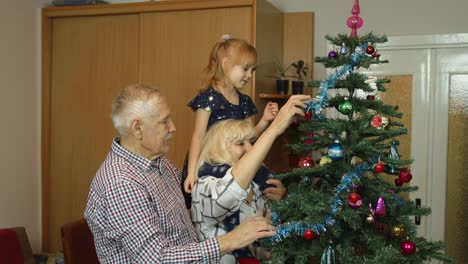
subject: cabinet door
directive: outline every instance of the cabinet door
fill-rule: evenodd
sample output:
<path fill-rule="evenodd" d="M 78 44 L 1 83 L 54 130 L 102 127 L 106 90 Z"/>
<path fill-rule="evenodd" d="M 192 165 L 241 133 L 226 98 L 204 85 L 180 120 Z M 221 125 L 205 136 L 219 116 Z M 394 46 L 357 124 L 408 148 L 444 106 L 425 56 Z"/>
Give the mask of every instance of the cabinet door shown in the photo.
<path fill-rule="evenodd" d="M 111 141 L 115 134 L 110 117 L 112 100 L 120 89 L 129 84 L 138 82 L 138 15 L 109 15 L 111 16 L 57 18 L 53 19 L 51 29 L 51 80 L 50 87 L 45 87 L 44 124 L 46 128 L 44 161 L 45 171 L 43 188 L 44 250 L 54 252 L 61 248 L 60 227 L 67 222 L 83 217 L 90 183 L 110 147 Z"/>
<path fill-rule="evenodd" d="M 202 72 L 208 61 L 209 52 L 216 41 L 220 40 L 222 35 L 226 34 L 252 42 L 252 7 L 234 7 L 183 11 L 159 12 L 141 14 L 140 27 L 140 82 L 160 87 L 167 97 L 172 111 L 172 116 L 177 129 L 172 143 L 171 152 L 167 155 L 177 166 L 181 168 L 190 143 L 194 120 L 194 115 L 190 108 L 185 105 L 193 98 L 202 87 Z M 252 84 L 244 88 L 242 92 L 252 95 Z"/>

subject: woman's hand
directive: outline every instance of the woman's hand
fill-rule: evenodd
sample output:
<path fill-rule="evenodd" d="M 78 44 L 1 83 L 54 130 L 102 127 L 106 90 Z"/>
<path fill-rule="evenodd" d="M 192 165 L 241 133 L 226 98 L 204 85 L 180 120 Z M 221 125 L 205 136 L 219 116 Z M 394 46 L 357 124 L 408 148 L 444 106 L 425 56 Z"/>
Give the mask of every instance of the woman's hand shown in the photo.
<path fill-rule="evenodd" d="M 304 116 L 304 111 L 308 105 L 306 103 L 312 100 L 311 95 L 292 95 L 289 99 L 281 108 L 276 117 L 273 121 L 269 128 L 274 129 L 276 136 L 282 134 L 285 130 L 291 123 L 295 115 L 296 116 Z"/>

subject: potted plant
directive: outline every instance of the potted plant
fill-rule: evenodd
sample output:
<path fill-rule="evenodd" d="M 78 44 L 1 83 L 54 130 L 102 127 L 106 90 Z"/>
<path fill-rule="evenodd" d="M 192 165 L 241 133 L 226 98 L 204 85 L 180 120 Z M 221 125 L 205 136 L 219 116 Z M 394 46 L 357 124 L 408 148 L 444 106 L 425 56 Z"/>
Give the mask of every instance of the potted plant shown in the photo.
<path fill-rule="evenodd" d="M 291 64 L 295 69 L 296 73 L 296 81 L 292 81 L 292 94 L 303 94 L 304 90 L 304 82 L 303 80 L 306 75 L 307 77 L 307 71 L 306 73 L 307 68 L 303 60 L 299 60 Z"/>
<path fill-rule="evenodd" d="M 289 86 L 289 80 L 285 78 L 290 77 L 294 77 L 292 76 L 286 76 L 287 72 L 292 65 L 293 64 L 285 65 L 276 60 L 275 64 L 278 75 L 270 77 L 276 78 L 276 83 L 277 93 L 280 94 L 288 94 Z"/>

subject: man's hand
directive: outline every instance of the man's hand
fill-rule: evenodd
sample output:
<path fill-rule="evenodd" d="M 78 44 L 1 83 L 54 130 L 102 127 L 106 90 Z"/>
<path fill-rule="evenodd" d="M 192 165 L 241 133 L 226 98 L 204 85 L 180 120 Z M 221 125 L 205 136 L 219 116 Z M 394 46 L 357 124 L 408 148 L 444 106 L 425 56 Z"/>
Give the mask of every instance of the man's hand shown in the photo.
<path fill-rule="evenodd" d="M 276 233 L 276 228 L 272 224 L 270 220 L 264 217 L 258 216 L 254 216 L 246 219 L 237 227 L 232 231 L 224 235 L 218 237 L 221 253 L 222 255 L 231 251 L 245 247 L 249 245 L 255 241 L 262 238 L 274 236 Z"/>
<path fill-rule="evenodd" d="M 266 188 L 263 192 L 264 197 L 267 199 L 274 200 L 278 201 L 284 199 L 287 195 L 287 191 L 285 187 L 280 180 L 276 179 L 270 179 L 266 181 L 267 184 L 271 184 L 276 186 L 274 187 L 270 187 Z"/>

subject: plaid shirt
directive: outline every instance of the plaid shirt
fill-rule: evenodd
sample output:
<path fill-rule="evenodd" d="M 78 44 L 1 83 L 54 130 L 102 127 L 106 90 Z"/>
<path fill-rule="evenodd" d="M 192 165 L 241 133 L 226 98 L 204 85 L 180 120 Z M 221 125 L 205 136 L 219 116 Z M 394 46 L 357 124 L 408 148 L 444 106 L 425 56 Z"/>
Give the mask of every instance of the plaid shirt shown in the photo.
<path fill-rule="evenodd" d="M 86 211 L 84 215 L 93 234 L 97 253 L 100 263 L 218 263 L 221 257 L 218 240 L 214 238 L 198 243 L 195 231 L 184 204 L 184 200 L 180 189 L 181 173 L 164 156 L 151 161 L 129 151 L 120 145 L 120 141 L 117 137 L 113 142 L 110 152 L 98 171 L 91 184 Z"/>

